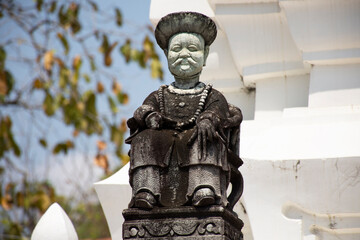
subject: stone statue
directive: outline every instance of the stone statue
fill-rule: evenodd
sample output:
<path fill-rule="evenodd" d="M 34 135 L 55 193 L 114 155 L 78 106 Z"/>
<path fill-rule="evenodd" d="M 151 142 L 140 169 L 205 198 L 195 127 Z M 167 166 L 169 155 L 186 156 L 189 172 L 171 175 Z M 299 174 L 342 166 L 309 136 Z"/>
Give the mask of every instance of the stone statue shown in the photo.
<path fill-rule="evenodd" d="M 164 85 L 149 95 L 127 123 L 132 134 L 125 142 L 131 144 L 130 157 L 130 181 L 133 191 L 132 199 L 129 208 L 152 209 L 156 207 L 170 207 L 189 206 L 200 207 L 218 205 L 232 209 L 242 194 L 243 182 L 241 175 L 237 168 L 243 163 L 238 156 L 239 136 L 239 129 L 242 118 L 241 110 L 229 104 L 223 95 L 212 87 L 199 81 L 200 75 L 209 53 L 209 47 L 215 39 L 217 32 L 216 25 L 211 19 L 204 15 L 192 12 L 181 12 L 167 15 L 160 20 L 155 31 L 155 36 L 159 46 L 163 49 L 168 61 L 168 68 L 175 78 L 175 82 L 168 86 Z M 228 198 L 226 190 L 231 181 L 233 190 Z"/>

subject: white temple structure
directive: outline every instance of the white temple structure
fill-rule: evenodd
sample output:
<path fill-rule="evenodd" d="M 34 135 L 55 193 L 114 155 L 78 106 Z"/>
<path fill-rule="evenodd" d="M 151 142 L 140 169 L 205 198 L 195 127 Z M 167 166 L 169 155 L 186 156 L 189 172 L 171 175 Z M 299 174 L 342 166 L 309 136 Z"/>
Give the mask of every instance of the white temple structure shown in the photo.
<path fill-rule="evenodd" d="M 245 189 L 240 203 L 236 206 L 236 210 L 245 223 L 244 240 L 293 240 L 336 239 L 351 240 L 360 239 L 360 0 L 151 0 L 150 19 L 155 26 L 159 19 L 169 13 L 181 11 L 196 11 L 211 17 L 218 25 L 218 36 L 211 49 L 207 64 L 201 77 L 201 81 L 210 82 L 227 97 L 228 101 L 240 107 L 245 118 L 241 128 L 241 138 L 240 155 L 244 162 L 241 169 L 245 182 Z M 131 190 L 128 184 L 127 169 L 123 168 L 111 177 L 94 185 L 107 218 L 113 240 L 121 240 L 122 217 L 120 212 L 126 207 L 130 199 Z"/>

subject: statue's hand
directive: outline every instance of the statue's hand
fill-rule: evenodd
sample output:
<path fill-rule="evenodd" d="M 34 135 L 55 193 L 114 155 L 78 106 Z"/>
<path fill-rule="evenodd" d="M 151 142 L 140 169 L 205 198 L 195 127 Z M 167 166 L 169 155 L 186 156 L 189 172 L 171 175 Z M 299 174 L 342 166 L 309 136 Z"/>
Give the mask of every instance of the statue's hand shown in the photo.
<path fill-rule="evenodd" d="M 145 119 L 146 126 L 151 129 L 157 129 L 161 128 L 162 122 L 162 117 L 160 113 L 156 112 L 153 112 L 149 114 Z"/>
<path fill-rule="evenodd" d="M 212 142 L 217 136 L 216 130 L 212 122 L 208 119 L 204 119 L 197 123 L 197 139 L 199 148 L 198 151 L 199 155 L 199 159 L 202 159 L 204 155 L 207 151 L 207 141 Z"/>

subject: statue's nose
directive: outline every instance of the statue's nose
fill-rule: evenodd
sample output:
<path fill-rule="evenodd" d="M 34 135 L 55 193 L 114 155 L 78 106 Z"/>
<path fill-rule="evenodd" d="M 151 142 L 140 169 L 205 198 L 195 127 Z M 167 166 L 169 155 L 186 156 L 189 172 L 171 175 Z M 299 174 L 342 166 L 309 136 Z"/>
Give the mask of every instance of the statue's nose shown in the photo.
<path fill-rule="evenodd" d="M 180 57 L 188 57 L 189 55 L 189 51 L 185 48 L 183 48 L 180 53 Z"/>

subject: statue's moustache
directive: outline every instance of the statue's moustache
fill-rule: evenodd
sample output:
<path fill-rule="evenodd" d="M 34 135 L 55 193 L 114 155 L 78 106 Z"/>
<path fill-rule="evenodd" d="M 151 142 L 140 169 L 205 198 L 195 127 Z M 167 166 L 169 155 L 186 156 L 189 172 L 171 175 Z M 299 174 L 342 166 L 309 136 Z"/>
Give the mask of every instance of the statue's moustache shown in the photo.
<path fill-rule="evenodd" d="M 174 62 L 170 65 L 175 66 L 181 63 L 182 61 L 187 60 L 187 63 L 188 61 L 190 65 L 196 65 L 197 63 L 197 62 L 193 60 L 193 59 L 189 57 L 190 58 L 179 58 Z"/>

